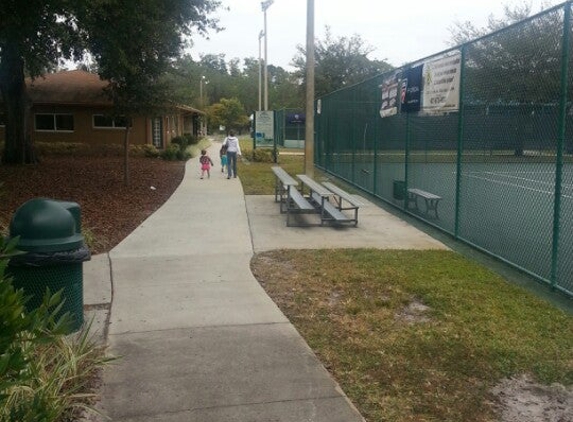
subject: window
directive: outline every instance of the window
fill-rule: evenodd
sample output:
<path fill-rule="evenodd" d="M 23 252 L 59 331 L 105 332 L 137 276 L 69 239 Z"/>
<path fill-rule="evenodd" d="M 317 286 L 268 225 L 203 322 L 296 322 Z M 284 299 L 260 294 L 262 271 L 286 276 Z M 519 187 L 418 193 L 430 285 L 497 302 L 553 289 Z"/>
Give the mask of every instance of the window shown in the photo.
<path fill-rule="evenodd" d="M 127 124 L 127 119 L 122 116 L 113 118 L 113 117 L 105 115 L 99 115 L 93 114 L 93 128 L 120 128 L 125 129 Z"/>
<path fill-rule="evenodd" d="M 35 114 L 35 127 L 37 131 L 74 131 L 74 118 L 72 114 Z"/>

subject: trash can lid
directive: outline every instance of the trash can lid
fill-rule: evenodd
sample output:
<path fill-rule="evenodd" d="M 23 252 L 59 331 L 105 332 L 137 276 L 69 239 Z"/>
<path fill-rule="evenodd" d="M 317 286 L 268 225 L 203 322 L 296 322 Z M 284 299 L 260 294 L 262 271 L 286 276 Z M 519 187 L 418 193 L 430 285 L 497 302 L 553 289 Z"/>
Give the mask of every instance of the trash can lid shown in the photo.
<path fill-rule="evenodd" d="M 10 223 L 10 238 L 19 237 L 18 248 L 24 251 L 37 252 L 65 251 L 80 248 L 83 244 L 83 236 L 76 229 L 76 222 L 72 213 L 56 201 L 43 198 L 36 198 L 28 201 L 18 208 L 14 214 Z"/>

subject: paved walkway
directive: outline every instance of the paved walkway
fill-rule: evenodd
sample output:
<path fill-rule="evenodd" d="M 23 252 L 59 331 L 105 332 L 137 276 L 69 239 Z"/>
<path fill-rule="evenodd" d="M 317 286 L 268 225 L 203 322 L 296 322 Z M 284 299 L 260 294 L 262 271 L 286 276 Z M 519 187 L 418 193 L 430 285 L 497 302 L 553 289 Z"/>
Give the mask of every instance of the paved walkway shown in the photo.
<path fill-rule="evenodd" d="M 219 422 L 270 422 L 357 422 L 363 420 L 294 328 L 267 295 L 251 274 L 249 264 L 254 251 L 283 247 L 341 247 L 353 238 L 361 240 L 355 246 L 371 246 L 408 248 L 443 248 L 443 245 L 374 206 L 365 208 L 359 227 L 343 229 L 355 234 L 349 237 L 337 229 L 326 227 L 308 229 L 286 228 L 272 196 L 250 197 L 246 202 L 239 179 L 225 179 L 217 163 L 209 179 L 200 180 L 198 159 L 188 161 L 183 182 L 168 201 L 109 254 L 97 256 L 84 266 L 85 303 L 95 317 L 97 330 L 106 333 L 110 352 L 121 358 L 105 371 L 100 410 L 114 421 Z M 313 229 L 321 231 L 317 244 L 301 241 L 301 236 L 312 238 Z M 219 144 L 210 148 L 210 155 L 216 158 Z"/>

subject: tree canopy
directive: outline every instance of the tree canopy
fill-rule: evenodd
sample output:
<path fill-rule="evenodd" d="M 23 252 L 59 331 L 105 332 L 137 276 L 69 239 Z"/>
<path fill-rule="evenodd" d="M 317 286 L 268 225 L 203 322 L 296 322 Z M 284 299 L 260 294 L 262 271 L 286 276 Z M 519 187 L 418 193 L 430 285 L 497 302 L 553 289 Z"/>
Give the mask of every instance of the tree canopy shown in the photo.
<path fill-rule="evenodd" d="M 6 115 L 6 140 L 2 161 L 9 163 L 35 162 L 28 126 L 30 106 L 26 91 L 25 76 L 38 77 L 62 59 L 78 59 L 89 53 L 97 65 L 101 78 L 111 81 L 110 94 L 116 106 L 150 106 L 150 87 L 157 93 L 157 81 L 179 54 L 192 29 L 201 33 L 217 28 L 217 21 L 209 16 L 221 5 L 219 0 L 35 0 L 24 2 L 17 0 L 5 0 L 0 9 L 0 88 Z"/>
<path fill-rule="evenodd" d="M 563 19 L 562 8 L 538 16 L 516 25 L 511 25 L 529 18 L 532 6 L 525 4 L 512 7 L 504 6 L 504 17 L 500 18 L 490 17 L 486 27 L 477 28 L 469 22 L 457 23 L 450 29 L 452 36 L 451 44 L 458 45 L 475 39 L 467 45 L 466 56 L 466 93 L 473 101 L 493 103 L 506 103 L 531 104 L 556 103 L 558 99 L 560 72 L 561 43 L 563 31 Z"/>
<path fill-rule="evenodd" d="M 218 128 L 219 126 L 223 126 L 228 130 L 232 129 L 241 131 L 243 129 L 249 126 L 249 119 L 245 112 L 244 107 L 237 98 L 221 98 L 220 102 L 208 107 L 209 126 L 213 128 Z"/>
<path fill-rule="evenodd" d="M 317 98 L 334 91 L 357 83 L 393 68 L 390 64 L 383 60 L 372 60 L 367 57 L 373 52 L 374 48 L 370 46 L 357 34 L 350 37 L 343 36 L 335 38 L 332 34 L 330 29 L 327 25 L 325 39 L 316 41 L 315 50 L 315 93 Z M 296 70 L 294 74 L 304 82 L 306 75 L 306 51 L 300 44 L 297 48 L 298 52 L 292 63 Z"/>
<path fill-rule="evenodd" d="M 231 127 L 243 127 L 250 114 L 258 108 L 258 93 L 261 63 L 254 57 L 227 59 L 224 54 L 205 54 L 197 60 L 179 55 L 195 33 L 204 34 L 211 30 L 218 30 L 217 20 L 211 16 L 221 7 L 221 0 L 34 0 L 24 2 L 18 0 L 4 0 L 0 12 L 0 89 L 3 99 L 6 141 L 2 160 L 7 163 L 35 162 L 28 123 L 31 104 L 26 92 L 25 75 L 34 78 L 52 70 L 64 59 L 80 60 L 87 58 L 102 79 L 110 81 L 108 92 L 115 106 L 115 114 L 128 117 L 141 113 L 149 114 L 154 109 L 169 102 L 188 104 L 214 113 L 210 120 Z M 354 84 L 392 68 L 387 62 L 368 59 L 374 49 L 366 44 L 360 36 L 334 38 L 328 29 L 325 40 L 317 40 L 317 96 Z M 304 108 L 304 50 L 299 46 L 299 53 L 293 59 L 294 72 L 269 64 L 269 99 L 272 109 Z M 221 104 L 224 110 L 241 110 L 241 118 L 220 118 Z"/>

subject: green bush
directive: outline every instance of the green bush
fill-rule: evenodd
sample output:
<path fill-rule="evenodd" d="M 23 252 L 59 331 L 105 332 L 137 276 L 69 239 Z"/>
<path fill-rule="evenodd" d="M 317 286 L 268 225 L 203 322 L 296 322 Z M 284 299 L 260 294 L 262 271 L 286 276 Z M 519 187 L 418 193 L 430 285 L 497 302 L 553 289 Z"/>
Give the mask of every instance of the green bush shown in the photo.
<path fill-rule="evenodd" d="M 181 161 L 186 161 L 192 158 L 192 154 L 189 148 L 189 147 L 184 150 L 179 150 L 177 154 L 177 159 Z"/>
<path fill-rule="evenodd" d="M 106 358 L 102 347 L 95 346 L 88 336 L 89 328 L 78 336 L 66 336 L 70 321 L 68 313 L 59 319 L 55 318 L 61 308 L 61 293 L 51 294 L 48 290 L 39 308 L 28 312 L 25 307 L 26 299 L 23 291 L 14 289 L 10 279 L 6 274 L 6 270 L 9 258 L 19 253 L 15 249 L 18 239 L 8 242 L 0 235 L 0 319 L 2 323 L 0 333 L 0 421 L 15 421 L 30 422 L 34 421 L 53 422 L 77 419 L 79 409 L 89 409 L 91 394 L 87 391 L 89 383 L 104 364 L 111 359 Z"/>
<path fill-rule="evenodd" d="M 185 134 L 184 136 L 188 138 L 188 145 L 196 145 L 198 144 L 200 140 L 198 137 L 194 136 L 191 134 Z"/>
<path fill-rule="evenodd" d="M 37 154 L 41 156 L 56 155 L 67 155 L 65 156 L 74 155 L 89 155 L 93 154 L 93 148 L 91 145 L 84 143 L 60 142 L 35 142 L 34 145 Z"/>
<path fill-rule="evenodd" d="M 159 151 L 154 145 L 148 144 L 144 144 L 142 145 L 136 145 L 131 147 L 131 151 L 132 155 L 142 157 L 152 158 L 156 158 L 160 156 L 160 152 Z"/>
<path fill-rule="evenodd" d="M 165 160 L 169 161 L 173 161 L 177 160 L 181 150 L 180 151 L 180 146 L 177 144 L 171 143 L 160 153 L 160 157 Z"/>
<path fill-rule="evenodd" d="M 178 145 L 181 150 L 184 150 L 189 144 L 189 138 L 183 135 L 181 136 L 177 136 L 171 139 L 171 143 L 176 144 Z"/>
<path fill-rule="evenodd" d="M 188 146 L 192 145 L 196 145 L 198 142 L 198 138 L 193 136 L 193 135 L 187 133 L 187 134 L 182 135 L 172 138 L 171 143 L 174 143 L 178 145 L 182 151 L 186 150 Z"/>
<path fill-rule="evenodd" d="M 182 161 L 186 161 L 193 157 L 193 146 L 188 146 L 183 148 L 177 143 L 171 143 L 160 153 L 160 157 L 165 160 L 170 161 L 175 161 L 177 160 Z"/>
<path fill-rule="evenodd" d="M 102 156 L 106 157 L 113 156 L 124 156 L 124 146 L 120 144 L 93 144 L 65 142 L 36 142 L 35 146 L 37 153 L 41 156 Z M 130 155 L 133 156 L 155 158 L 159 156 L 159 152 L 155 146 L 150 144 L 135 144 L 130 146 Z"/>
<path fill-rule="evenodd" d="M 275 150 L 267 148 L 258 148 L 253 150 L 252 149 L 251 157 L 252 162 L 271 163 L 275 162 Z M 276 151 L 277 155 L 278 155 L 278 150 Z"/>

